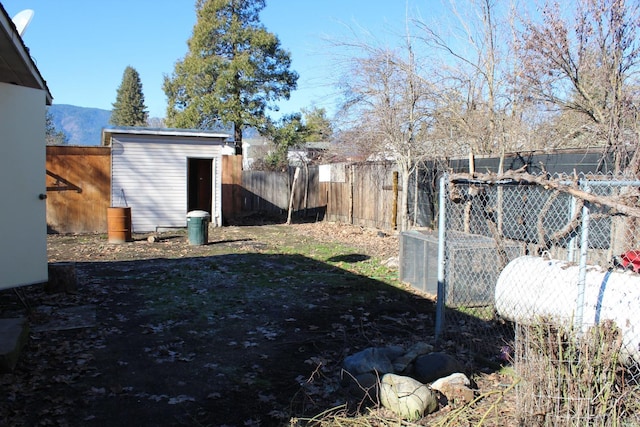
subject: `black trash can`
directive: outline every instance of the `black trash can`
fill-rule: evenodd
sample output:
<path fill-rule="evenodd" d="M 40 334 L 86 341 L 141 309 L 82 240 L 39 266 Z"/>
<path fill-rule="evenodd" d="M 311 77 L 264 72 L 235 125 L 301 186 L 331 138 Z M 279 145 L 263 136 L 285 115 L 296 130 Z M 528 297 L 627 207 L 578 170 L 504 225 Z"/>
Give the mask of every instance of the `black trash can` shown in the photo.
<path fill-rule="evenodd" d="M 208 243 L 208 230 L 210 219 L 210 215 L 208 212 L 200 210 L 187 212 L 187 218 L 188 240 L 190 245 L 204 245 Z"/>

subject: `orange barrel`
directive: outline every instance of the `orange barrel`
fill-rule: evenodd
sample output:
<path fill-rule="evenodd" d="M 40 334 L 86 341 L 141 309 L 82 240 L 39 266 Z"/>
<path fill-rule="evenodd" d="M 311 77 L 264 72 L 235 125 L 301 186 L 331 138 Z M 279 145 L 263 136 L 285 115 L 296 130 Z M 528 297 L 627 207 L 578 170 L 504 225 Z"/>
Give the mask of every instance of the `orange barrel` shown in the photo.
<path fill-rule="evenodd" d="M 108 236 L 108 242 L 120 244 L 125 242 L 132 241 L 132 234 L 131 207 L 109 207 L 107 214 Z"/>

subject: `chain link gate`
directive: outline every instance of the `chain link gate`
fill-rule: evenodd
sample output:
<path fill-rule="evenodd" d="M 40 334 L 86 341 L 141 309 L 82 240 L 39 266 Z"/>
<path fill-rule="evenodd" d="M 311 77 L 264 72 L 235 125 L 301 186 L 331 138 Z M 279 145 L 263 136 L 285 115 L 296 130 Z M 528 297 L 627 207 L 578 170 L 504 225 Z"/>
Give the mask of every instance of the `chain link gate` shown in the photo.
<path fill-rule="evenodd" d="M 602 176 L 573 178 L 537 176 L 528 181 L 513 179 L 467 179 L 444 176 L 440 182 L 440 199 L 436 334 L 438 338 L 450 339 L 489 359 L 510 361 L 522 382 L 518 389 L 518 410 L 522 425 L 617 425 L 618 420 L 634 417 L 640 391 L 640 237 L 640 217 L 620 213 L 620 202 L 637 207 L 639 181 L 624 181 Z"/>

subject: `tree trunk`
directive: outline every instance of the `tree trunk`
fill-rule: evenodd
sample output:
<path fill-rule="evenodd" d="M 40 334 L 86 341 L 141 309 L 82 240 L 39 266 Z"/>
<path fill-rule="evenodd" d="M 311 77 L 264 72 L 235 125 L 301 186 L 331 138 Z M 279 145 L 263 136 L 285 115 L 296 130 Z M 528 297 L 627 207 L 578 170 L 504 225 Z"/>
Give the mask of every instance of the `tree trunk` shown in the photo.
<path fill-rule="evenodd" d="M 236 154 L 242 154 L 242 129 L 243 125 L 240 123 L 234 123 L 234 142 L 236 150 Z"/>
<path fill-rule="evenodd" d="M 49 279 L 44 287 L 46 292 L 52 293 L 69 292 L 73 292 L 77 291 L 77 278 L 76 274 L 75 263 L 71 262 L 60 262 L 58 263 L 51 263 L 48 267 L 48 273 Z"/>
<path fill-rule="evenodd" d="M 307 162 L 303 163 L 305 173 L 304 192 L 303 204 L 304 214 L 305 219 L 307 215 L 308 203 L 309 183 L 310 179 L 309 172 L 309 167 Z"/>
<path fill-rule="evenodd" d="M 300 167 L 296 167 L 294 174 L 293 181 L 291 187 L 290 199 L 289 204 L 288 211 L 288 215 L 286 224 L 289 225 L 291 224 L 292 214 L 293 210 L 293 206 L 295 191 L 296 186 L 300 171 Z"/>
<path fill-rule="evenodd" d="M 400 209 L 401 207 L 401 218 L 400 225 L 401 223 L 400 231 L 406 231 L 408 228 L 408 214 L 409 200 L 408 196 L 409 178 L 409 168 L 403 165 L 401 169 L 402 175 L 402 185 L 400 189 L 402 197 L 401 198 Z"/>

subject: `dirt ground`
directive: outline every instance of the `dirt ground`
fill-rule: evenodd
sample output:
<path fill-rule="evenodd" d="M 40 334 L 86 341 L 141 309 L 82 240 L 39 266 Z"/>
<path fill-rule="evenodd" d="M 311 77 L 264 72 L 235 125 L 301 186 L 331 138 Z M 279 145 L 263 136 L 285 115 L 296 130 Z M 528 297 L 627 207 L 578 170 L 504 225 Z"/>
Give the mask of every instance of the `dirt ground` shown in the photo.
<path fill-rule="evenodd" d="M 109 244 L 105 235 L 48 236 L 49 262 L 74 261 L 79 287 L 72 293 L 45 293 L 42 284 L 0 293 L 0 316 L 28 315 L 31 335 L 14 373 L 0 374 L 0 419 L 10 426 L 56 425 L 61 426 L 256 426 L 289 425 L 291 418 L 307 419 L 332 408 L 342 408 L 348 399 L 340 383 L 340 365 L 345 356 L 367 347 L 397 344 L 406 345 L 433 340 L 434 301 L 409 291 L 398 282 L 396 269 L 383 266 L 383 262 L 398 255 L 398 235 L 325 222 L 293 225 L 230 226 L 209 230 L 209 245 L 189 246 L 184 230 L 161 234 L 157 242 L 148 242 L 149 235 L 135 235 L 135 241 L 119 245 Z"/>

